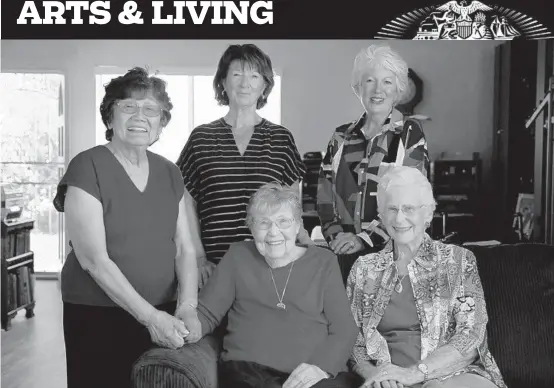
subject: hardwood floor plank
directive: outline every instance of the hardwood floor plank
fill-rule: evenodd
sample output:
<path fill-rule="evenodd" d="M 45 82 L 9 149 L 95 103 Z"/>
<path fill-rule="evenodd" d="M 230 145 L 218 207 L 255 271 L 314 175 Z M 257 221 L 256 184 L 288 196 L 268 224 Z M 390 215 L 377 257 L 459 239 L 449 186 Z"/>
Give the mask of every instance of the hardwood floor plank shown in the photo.
<path fill-rule="evenodd" d="M 59 282 L 55 280 L 37 280 L 35 292 L 36 301 L 35 316 L 29 319 L 25 318 L 25 311 L 20 311 L 12 321 L 11 328 L 7 331 L 2 330 L 1 339 L 1 358 L 1 388 L 63 388 L 67 387 L 65 364 L 65 352 L 63 336 L 62 315 L 62 306 L 59 286 Z"/>

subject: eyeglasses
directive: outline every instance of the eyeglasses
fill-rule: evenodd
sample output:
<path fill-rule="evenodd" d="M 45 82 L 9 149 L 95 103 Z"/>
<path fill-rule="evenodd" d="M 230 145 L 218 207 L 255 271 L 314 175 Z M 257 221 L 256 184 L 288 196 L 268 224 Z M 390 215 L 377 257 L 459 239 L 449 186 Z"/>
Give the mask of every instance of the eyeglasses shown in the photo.
<path fill-rule="evenodd" d="M 404 215 L 408 217 L 413 215 L 416 211 L 417 210 L 425 206 L 426 205 L 413 206 L 415 205 L 404 205 L 399 209 L 398 207 L 392 206 L 387 207 L 386 211 L 388 216 L 394 215 L 395 217 L 398 213 L 400 209 Z"/>
<path fill-rule="evenodd" d="M 267 230 L 271 228 L 273 223 L 275 223 L 278 228 L 282 230 L 285 229 L 289 228 L 292 224 L 294 220 L 294 218 L 280 218 L 275 221 L 269 220 L 271 219 L 263 218 L 265 219 L 256 220 L 254 221 L 254 225 L 258 228 L 263 230 Z"/>
<path fill-rule="evenodd" d="M 141 109 L 143 114 L 148 117 L 159 117 L 163 110 L 159 105 L 153 104 L 145 104 L 141 106 L 134 100 L 123 100 L 116 103 L 116 104 L 124 113 L 131 114 L 135 114 Z"/>

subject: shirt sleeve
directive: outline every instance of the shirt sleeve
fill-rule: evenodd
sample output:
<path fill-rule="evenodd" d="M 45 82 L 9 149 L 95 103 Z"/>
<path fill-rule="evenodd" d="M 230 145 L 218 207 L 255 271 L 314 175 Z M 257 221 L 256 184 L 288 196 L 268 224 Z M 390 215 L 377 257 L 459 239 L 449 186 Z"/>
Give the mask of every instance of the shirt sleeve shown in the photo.
<path fill-rule="evenodd" d="M 213 331 L 219 324 L 232 305 L 235 299 L 235 289 L 236 271 L 235 267 L 236 257 L 236 249 L 232 243 L 229 249 L 215 268 L 206 285 L 201 289 L 198 300 L 198 317 L 201 323 L 203 336 Z"/>
<path fill-rule="evenodd" d="M 405 153 L 403 161 L 403 165 L 417 168 L 429 179 L 430 161 L 428 151 L 426 138 L 421 124 L 418 120 L 410 119 L 405 122 L 405 134 L 402 135 L 402 139 L 405 149 Z"/>
<path fill-rule="evenodd" d="M 93 155 L 90 151 L 84 151 L 78 154 L 71 160 L 65 173 L 57 187 L 57 192 L 53 202 L 57 211 L 64 212 L 65 195 L 66 195 L 68 186 L 78 187 L 94 197 L 99 201 L 102 202 L 98 180 L 96 166 L 93 159 Z"/>
<path fill-rule="evenodd" d="M 287 137 L 286 160 L 283 173 L 283 181 L 282 183 L 288 186 L 292 185 L 295 182 L 304 179 L 307 169 L 296 146 L 293 134 L 286 130 Z"/>
<path fill-rule="evenodd" d="M 183 180 L 181 173 L 179 169 L 175 164 L 171 163 L 170 165 L 172 182 L 172 186 L 177 197 L 177 200 L 180 201 L 184 194 L 185 188 Z"/>
<path fill-rule="evenodd" d="M 349 305 L 338 263 L 337 257 L 333 254 L 329 261 L 327 275 L 324 286 L 324 298 L 323 303 L 324 313 L 329 322 L 328 327 L 328 339 L 319 345 L 310 359 L 307 363 L 317 366 L 333 376 L 345 368 L 357 335 L 358 330 L 349 308 Z"/>
<path fill-rule="evenodd" d="M 318 178 L 317 197 L 317 210 L 321 225 L 322 234 L 328 243 L 333 239 L 337 233 L 344 231 L 338 217 L 336 209 L 337 204 L 336 201 L 337 200 L 333 182 L 336 173 L 333 169 L 333 161 L 336 153 L 334 145 L 335 143 L 335 133 L 327 146 L 326 152 L 321 164 Z"/>
<path fill-rule="evenodd" d="M 196 134 L 196 130 L 193 130 L 178 159 L 176 164 L 180 171 L 184 185 L 189 193 L 197 203 L 199 199 L 200 189 L 200 185 L 198 157 L 195 152 Z"/>

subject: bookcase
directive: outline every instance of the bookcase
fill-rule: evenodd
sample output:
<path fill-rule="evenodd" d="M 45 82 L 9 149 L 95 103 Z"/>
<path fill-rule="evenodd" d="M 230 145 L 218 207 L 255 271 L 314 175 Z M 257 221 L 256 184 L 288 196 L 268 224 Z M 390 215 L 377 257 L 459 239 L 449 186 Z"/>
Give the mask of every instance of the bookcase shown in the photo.
<path fill-rule="evenodd" d="M 30 249 L 30 233 L 34 226 L 34 220 L 1 221 L 1 324 L 3 329 L 7 331 L 11 326 L 11 321 L 19 311 L 25 309 L 27 319 L 34 316 L 35 299 L 34 294 L 35 285 L 34 282 L 34 254 Z"/>
<path fill-rule="evenodd" d="M 437 160 L 431 163 L 431 170 L 430 174 L 437 206 L 432 225 L 433 238 L 442 238 L 453 233 L 457 234 L 457 239 L 464 241 L 470 241 L 483 240 L 482 231 L 477 221 L 478 209 L 478 203 L 481 185 L 481 161 L 479 153 L 473 153 L 473 159 L 463 160 Z"/>

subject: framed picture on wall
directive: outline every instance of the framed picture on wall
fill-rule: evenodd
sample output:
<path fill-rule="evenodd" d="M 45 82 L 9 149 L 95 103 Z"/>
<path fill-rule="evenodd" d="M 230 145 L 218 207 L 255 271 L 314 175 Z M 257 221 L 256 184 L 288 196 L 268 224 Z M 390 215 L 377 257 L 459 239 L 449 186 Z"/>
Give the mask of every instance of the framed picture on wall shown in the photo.
<path fill-rule="evenodd" d="M 412 68 L 409 68 L 408 75 L 408 92 L 404 98 L 400 101 L 395 108 L 405 115 L 409 116 L 414 114 L 414 110 L 417 105 L 422 101 L 423 97 L 423 81 L 416 73 Z"/>

